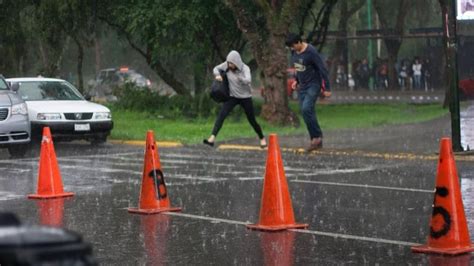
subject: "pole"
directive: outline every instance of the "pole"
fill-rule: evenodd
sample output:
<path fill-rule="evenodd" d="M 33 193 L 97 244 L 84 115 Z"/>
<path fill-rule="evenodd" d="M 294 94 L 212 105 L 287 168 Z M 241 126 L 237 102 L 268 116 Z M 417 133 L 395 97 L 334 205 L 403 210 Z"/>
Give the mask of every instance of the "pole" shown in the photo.
<path fill-rule="evenodd" d="M 367 26 L 369 31 L 372 30 L 372 0 L 367 0 L 367 14 L 368 12 L 367 19 Z M 372 70 L 373 66 L 373 46 L 372 39 L 369 39 L 368 48 L 367 54 L 368 52 L 368 59 L 369 69 Z M 373 83 L 374 81 L 372 75 L 370 75 L 369 84 L 369 89 L 372 90 L 374 89 L 374 85 Z"/>
<path fill-rule="evenodd" d="M 451 123 L 452 143 L 454 151 L 463 151 L 463 147 L 461 145 L 460 118 L 460 108 L 459 91 L 458 86 L 459 82 L 458 75 L 457 52 L 456 11 L 456 0 L 452 1 L 448 1 L 449 5 L 447 12 L 447 18 L 445 18 L 446 35 L 448 60 L 448 67 L 450 78 L 449 77 L 450 100 L 449 104 L 451 116 Z"/>

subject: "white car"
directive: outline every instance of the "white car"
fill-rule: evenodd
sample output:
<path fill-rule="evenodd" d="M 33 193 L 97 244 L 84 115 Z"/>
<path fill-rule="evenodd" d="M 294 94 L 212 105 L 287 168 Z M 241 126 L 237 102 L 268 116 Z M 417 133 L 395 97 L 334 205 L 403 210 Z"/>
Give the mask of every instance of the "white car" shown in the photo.
<path fill-rule="evenodd" d="M 64 80 L 59 79 L 36 77 L 38 78 L 11 78 L 6 81 L 13 85 L 17 83 L 19 87 L 18 91 L 27 105 L 28 109 L 29 119 L 31 123 L 31 131 L 32 139 L 41 139 L 43 127 L 47 126 L 50 127 L 54 140 L 65 140 L 84 139 L 90 141 L 95 144 L 105 142 L 113 127 L 113 123 L 111 113 L 109 109 L 102 105 L 86 101 L 79 91 L 71 84 Z"/>

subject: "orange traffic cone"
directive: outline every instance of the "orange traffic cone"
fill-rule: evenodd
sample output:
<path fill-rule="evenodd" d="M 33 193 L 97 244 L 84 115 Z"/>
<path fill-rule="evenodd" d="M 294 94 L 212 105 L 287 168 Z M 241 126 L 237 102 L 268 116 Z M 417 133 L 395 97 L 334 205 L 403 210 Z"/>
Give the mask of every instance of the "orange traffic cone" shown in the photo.
<path fill-rule="evenodd" d="M 132 213 L 147 214 L 153 214 L 163 212 L 176 211 L 180 211 L 182 208 L 171 208 L 165 183 L 164 177 L 162 172 L 158 153 L 158 149 L 155 142 L 153 131 L 149 130 L 147 133 L 145 154 L 143 175 L 142 176 L 142 183 L 139 201 L 139 208 L 129 208 L 128 211 Z"/>
<path fill-rule="evenodd" d="M 283 166 L 277 135 L 272 133 L 269 137 L 269 143 L 267 157 L 266 168 L 264 180 L 264 184 L 261 201 L 259 224 L 246 225 L 250 229 L 272 231 L 284 230 L 294 228 L 304 228 L 308 227 L 308 224 L 296 224 L 295 222 L 291 199 L 290 196 Z"/>
<path fill-rule="evenodd" d="M 440 143 L 440 150 L 438 167 L 436 181 L 436 187 L 432 215 L 430 223 L 430 233 L 427 245 L 412 247 L 412 252 L 434 253 L 450 255 L 454 255 L 466 253 L 474 251 L 474 247 L 471 243 L 464 211 L 458 176 L 453 155 L 451 139 L 447 138 L 443 138 Z"/>
<path fill-rule="evenodd" d="M 28 198 L 33 199 L 43 199 L 65 197 L 69 197 L 74 195 L 74 193 L 68 192 L 64 192 L 62 180 L 57 161 L 54 146 L 49 127 L 43 127 L 43 135 L 41 145 L 39 167 L 37 194 L 32 194 L 28 195 Z"/>

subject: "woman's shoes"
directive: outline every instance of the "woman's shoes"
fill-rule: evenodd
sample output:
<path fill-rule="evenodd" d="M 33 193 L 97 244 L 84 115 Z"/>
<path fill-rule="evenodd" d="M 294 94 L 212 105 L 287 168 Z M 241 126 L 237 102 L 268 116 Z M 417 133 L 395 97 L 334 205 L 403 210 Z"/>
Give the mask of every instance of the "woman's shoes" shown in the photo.
<path fill-rule="evenodd" d="M 204 139 L 203 142 L 203 144 L 209 145 L 210 147 L 214 147 L 214 142 L 210 142 L 206 139 Z"/>
<path fill-rule="evenodd" d="M 267 146 L 267 144 L 265 138 L 262 138 L 260 141 L 260 147 L 261 149 L 265 149 Z"/>

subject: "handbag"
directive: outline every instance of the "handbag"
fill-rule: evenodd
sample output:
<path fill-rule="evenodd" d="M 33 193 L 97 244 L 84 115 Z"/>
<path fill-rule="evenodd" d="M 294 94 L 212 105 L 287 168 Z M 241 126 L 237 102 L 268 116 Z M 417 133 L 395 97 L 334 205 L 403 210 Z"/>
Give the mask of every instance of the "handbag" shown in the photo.
<path fill-rule="evenodd" d="M 215 101 L 218 103 L 224 102 L 230 99 L 229 89 L 229 85 L 226 73 L 228 71 L 222 71 L 221 69 L 220 74 L 222 77 L 222 81 L 214 80 L 212 83 L 210 93 L 210 97 Z"/>

